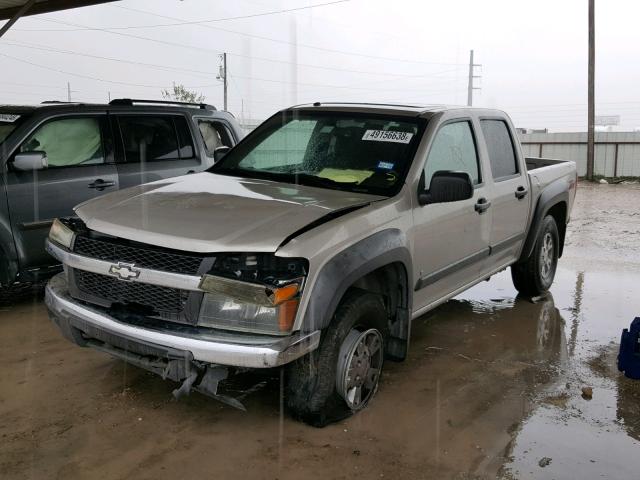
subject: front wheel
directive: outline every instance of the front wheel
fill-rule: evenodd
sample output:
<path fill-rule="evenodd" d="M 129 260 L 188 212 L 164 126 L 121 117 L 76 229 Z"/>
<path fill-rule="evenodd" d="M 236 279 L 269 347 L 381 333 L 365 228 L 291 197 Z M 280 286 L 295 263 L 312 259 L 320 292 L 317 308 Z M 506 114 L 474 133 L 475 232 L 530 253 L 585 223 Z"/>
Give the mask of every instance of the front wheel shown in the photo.
<path fill-rule="evenodd" d="M 555 276 L 559 253 L 559 237 L 557 225 L 554 218 L 549 215 L 543 219 L 542 226 L 536 240 L 533 251 L 530 257 L 524 262 L 512 265 L 511 269 L 512 279 L 515 287 L 521 294 L 529 296 L 537 296 L 547 291 L 550 287 Z"/>
<path fill-rule="evenodd" d="M 288 409 L 294 417 L 314 426 L 321 427 L 344 418 L 365 407 L 377 391 L 384 358 L 384 344 L 387 331 L 387 316 L 384 303 L 379 296 L 364 291 L 354 290 L 347 294 L 339 306 L 331 323 L 323 333 L 320 345 L 316 350 L 288 366 L 286 402 Z"/>

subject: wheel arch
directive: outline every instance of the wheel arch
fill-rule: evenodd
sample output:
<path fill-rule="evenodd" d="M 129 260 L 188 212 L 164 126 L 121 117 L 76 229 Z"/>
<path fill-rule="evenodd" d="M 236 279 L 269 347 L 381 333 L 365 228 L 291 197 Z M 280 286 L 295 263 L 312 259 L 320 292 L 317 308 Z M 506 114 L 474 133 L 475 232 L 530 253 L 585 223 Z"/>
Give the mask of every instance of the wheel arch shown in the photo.
<path fill-rule="evenodd" d="M 557 225 L 559 236 L 559 257 L 563 252 L 564 243 L 566 232 L 567 217 L 569 201 L 569 191 L 566 182 L 561 179 L 554 182 L 544 189 L 538 199 L 524 245 L 518 262 L 526 261 L 531 255 L 541 228 L 543 219 L 548 215 L 552 215 Z"/>
<path fill-rule="evenodd" d="M 320 270 L 311 292 L 303 323 L 303 329 L 308 331 L 326 328 L 330 324 L 339 305 L 346 293 L 352 289 L 358 289 L 382 295 L 387 311 L 389 337 L 387 344 L 387 356 L 393 359 L 401 360 L 406 357 L 409 339 L 412 298 L 412 291 L 410 287 L 412 275 L 411 258 L 405 234 L 397 229 L 388 229 L 374 234 L 357 242 L 330 259 Z"/>

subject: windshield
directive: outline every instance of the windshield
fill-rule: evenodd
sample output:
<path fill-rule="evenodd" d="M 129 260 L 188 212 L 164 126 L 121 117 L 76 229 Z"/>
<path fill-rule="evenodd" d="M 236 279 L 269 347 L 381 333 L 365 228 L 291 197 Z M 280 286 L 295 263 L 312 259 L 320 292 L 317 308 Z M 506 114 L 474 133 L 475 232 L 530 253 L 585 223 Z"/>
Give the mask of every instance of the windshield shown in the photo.
<path fill-rule="evenodd" d="M 424 120 L 333 112 L 290 113 L 274 116 L 230 152 L 210 170 L 216 173 L 266 179 L 380 195 L 391 196 L 399 190 L 418 143 Z"/>
<path fill-rule="evenodd" d="M 20 115 L 9 113 L 0 113 L 0 144 L 4 142 L 4 141 L 17 126 Z"/>

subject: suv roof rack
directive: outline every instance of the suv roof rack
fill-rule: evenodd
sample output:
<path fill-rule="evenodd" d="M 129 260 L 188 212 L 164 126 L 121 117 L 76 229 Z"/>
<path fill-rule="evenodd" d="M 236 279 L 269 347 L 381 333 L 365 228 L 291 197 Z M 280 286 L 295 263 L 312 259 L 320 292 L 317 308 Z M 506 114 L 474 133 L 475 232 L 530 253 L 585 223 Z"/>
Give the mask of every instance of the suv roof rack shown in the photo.
<path fill-rule="evenodd" d="M 201 103 L 196 103 L 176 101 L 162 100 L 150 100 L 140 99 L 121 98 L 117 99 L 114 99 L 109 102 L 109 105 L 122 106 L 131 106 L 135 104 L 169 105 L 183 106 L 202 109 L 207 110 L 216 110 L 215 106 L 209 104 Z"/>

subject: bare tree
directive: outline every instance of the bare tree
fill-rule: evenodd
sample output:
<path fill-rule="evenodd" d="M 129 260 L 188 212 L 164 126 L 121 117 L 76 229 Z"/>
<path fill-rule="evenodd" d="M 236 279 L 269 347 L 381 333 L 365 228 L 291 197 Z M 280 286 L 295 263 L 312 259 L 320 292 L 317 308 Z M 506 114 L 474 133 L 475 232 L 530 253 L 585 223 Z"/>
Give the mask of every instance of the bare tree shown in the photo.
<path fill-rule="evenodd" d="M 163 99 L 175 101 L 187 102 L 194 103 L 201 103 L 205 100 L 205 96 L 203 94 L 193 91 L 189 91 L 184 85 L 173 82 L 173 86 L 172 90 L 162 90 L 162 95 Z"/>

